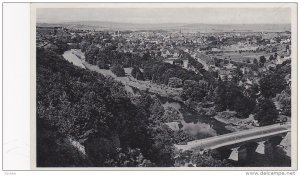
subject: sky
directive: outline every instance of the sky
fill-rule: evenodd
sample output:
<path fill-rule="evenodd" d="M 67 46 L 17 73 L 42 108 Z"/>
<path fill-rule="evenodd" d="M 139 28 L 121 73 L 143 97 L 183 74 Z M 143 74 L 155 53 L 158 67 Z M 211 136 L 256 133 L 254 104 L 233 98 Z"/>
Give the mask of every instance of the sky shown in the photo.
<path fill-rule="evenodd" d="M 192 23 L 215 24 L 291 24 L 291 10 L 288 8 L 43 8 L 42 10 L 40 7 L 37 11 L 37 22 L 42 23 L 58 23 L 65 22 L 88 21 L 120 22 L 125 23 Z"/>

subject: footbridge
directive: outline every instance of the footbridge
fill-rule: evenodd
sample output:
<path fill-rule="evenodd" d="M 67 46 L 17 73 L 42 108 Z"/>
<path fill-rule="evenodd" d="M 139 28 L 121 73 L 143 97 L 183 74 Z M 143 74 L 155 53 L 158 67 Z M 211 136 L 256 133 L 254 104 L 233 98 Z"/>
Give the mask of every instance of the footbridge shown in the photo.
<path fill-rule="evenodd" d="M 262 154 L 266 154 L 271 156 L 273 152 L 273 148 L 281 143 L 282 140 L 291 129 L 291 123 L 286 123 L 284 124 L 277 124 L 261 127 L 256 127 L 252 129 L 236 132 L 226 134 L 189 142 L 185 145 L 175 145 L 175 149 L 185 151 L 187 150 L 195 152 L 202 152 L 206 150 L 217 150 L 227 158 L 238 161 L 241 160 L 246 160 L 250 156 L 252 152 L 256 152 Z"/>

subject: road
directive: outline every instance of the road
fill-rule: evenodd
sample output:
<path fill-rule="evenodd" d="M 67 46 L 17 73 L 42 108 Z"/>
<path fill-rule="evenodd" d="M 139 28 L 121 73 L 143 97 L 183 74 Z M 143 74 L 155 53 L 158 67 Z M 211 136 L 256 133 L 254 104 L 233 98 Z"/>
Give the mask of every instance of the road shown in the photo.
<path fill-rule="evenodd" d="M 219 147 L 227 146 L 239 143 L 258 139 L 266 137 L 280 134 L 290 132 L 291 126 L 290 122 L 282 125 L 278 124 L 271 125 L 262 127 L 258 127 L 248 130 L 241 131 L 218 136 L 216 136 L 199 140 L 191 141 L 186 144 L 188 145 L 175 145 L 175 148 L 179 150 L 182 149 L 183 151 L 188 150 L 212 149 L 221 148 Z"/>

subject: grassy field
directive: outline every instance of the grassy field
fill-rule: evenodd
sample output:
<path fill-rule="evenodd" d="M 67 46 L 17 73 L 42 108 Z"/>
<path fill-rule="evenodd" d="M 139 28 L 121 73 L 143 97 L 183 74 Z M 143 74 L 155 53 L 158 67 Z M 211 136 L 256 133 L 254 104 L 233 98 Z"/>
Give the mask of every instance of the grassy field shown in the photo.
<path fill-rule="evenodd" d="M 229 52 L 231 53 L 214 54 L 209 56 L 222 59 L 227 58 L 227 59 L 231 59 L 232 61 L 243 62 L 247 62 L 248 58 L 252 64 L 253 62 L 253 60 L 256 59 L 259 61 L 260 56 L 264 56 L 268 59 L 270 56 L 271 55 L 275 56 L 275 52 L 271 53 L 261 52 L 253 53 L 255 52 L 245 52 L 241 53 L 237 52 Z"/>

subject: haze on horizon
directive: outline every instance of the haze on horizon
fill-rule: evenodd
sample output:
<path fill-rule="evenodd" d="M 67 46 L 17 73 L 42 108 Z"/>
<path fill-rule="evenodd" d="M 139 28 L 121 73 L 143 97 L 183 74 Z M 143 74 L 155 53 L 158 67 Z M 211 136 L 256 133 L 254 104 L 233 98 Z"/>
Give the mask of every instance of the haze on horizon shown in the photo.
<path fill-rule="evenodd" d="M 36 18 L 38 23 L 60 23 L 69 22 L 92 21 L 97 21 L 121 23 L 145 23 L 149 24 L 168 23 L 180 23 L 191 24 L 195 23 L 212 24 L 291 24 L 291 8 L 39 8 L 37 10 L 37 14 Z"/>

